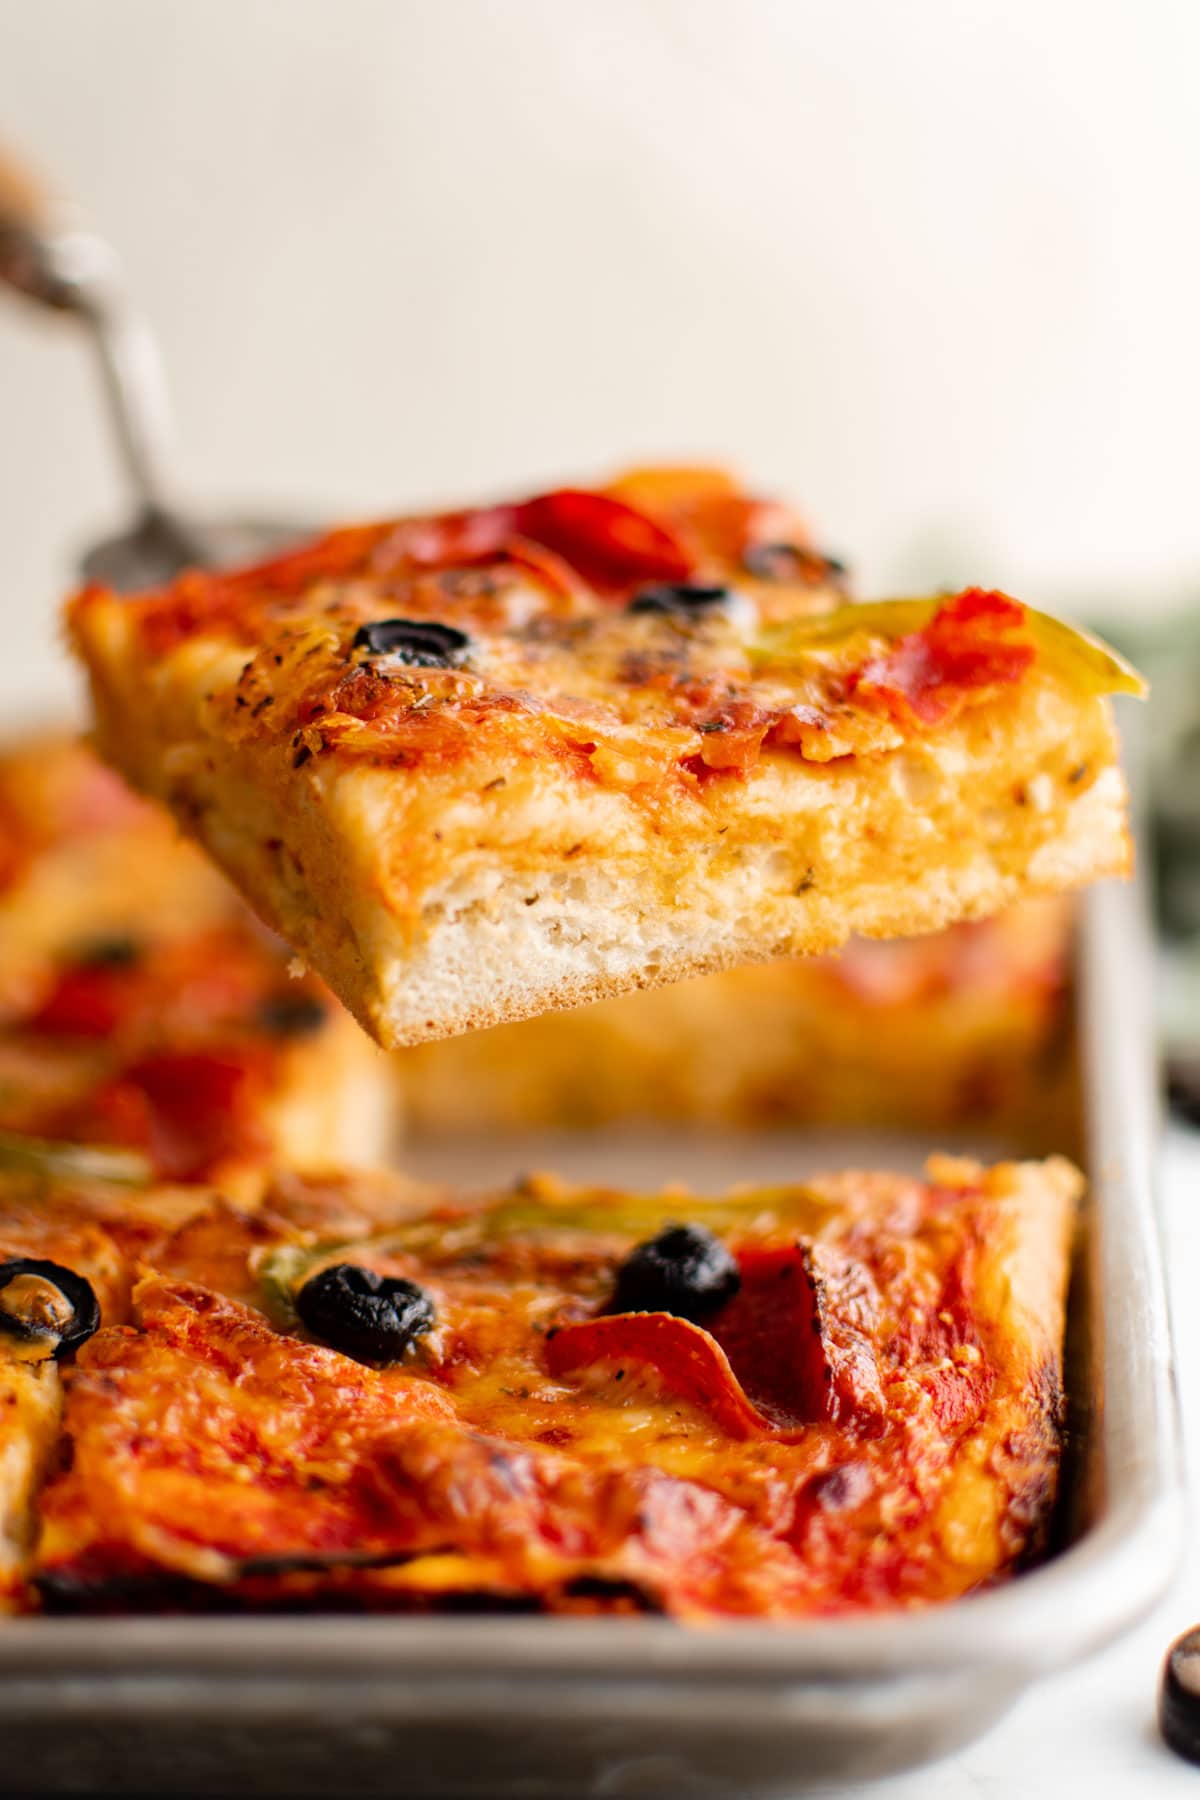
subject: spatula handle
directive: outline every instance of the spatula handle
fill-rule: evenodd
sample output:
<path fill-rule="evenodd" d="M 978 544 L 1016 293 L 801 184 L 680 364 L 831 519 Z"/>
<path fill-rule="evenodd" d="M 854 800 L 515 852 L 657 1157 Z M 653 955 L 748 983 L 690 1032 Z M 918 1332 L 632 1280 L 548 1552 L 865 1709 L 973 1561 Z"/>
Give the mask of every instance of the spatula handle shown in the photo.
<path fill-rule="evenodd" d="M 0 228 L 24 229 L 34 234 L 48 230 L 52 209 L 45 187 L 19 157 L 6 146 L 0 145 Z"/>
<path fill-rule="evenodd" d="M 72 276 L 70 256 L 64 259 L 63 246 L 68 237 L 49 189 L 15 153 L 0 143 L 0 279 L 27 297 L 56 309 L 71 309 L 78 304 L 78 281 Z"/>
<path fill-rule="evenodd" d="M 172 437 L 166 382 L 157 343 L 147 324 L 128 298 L 116 255 L 102 237 L 77 225 L 49 187 L 11 150 L 0 143 L 0 281 L 36 303 L 77 316 L 89 330 L 95 348 L 118 449 L 131 485 L 145 515 L 166 516 L 173 510 Z"/>

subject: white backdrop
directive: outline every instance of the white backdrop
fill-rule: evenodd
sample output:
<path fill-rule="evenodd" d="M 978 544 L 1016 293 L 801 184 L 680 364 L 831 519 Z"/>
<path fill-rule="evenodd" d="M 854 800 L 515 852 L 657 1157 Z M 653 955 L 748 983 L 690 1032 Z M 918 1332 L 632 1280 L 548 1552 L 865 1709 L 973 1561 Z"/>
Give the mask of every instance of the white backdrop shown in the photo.
<path fill-rule="evenodd" d="M 870 590 L 979 577 L 1036 600 L 1155 603 L 1200 571 L 1198 214 L 1200 5 L 1192 0 L 430 0 L 0 0 L 0 132 L 47 164 L 116 241 L 163 338 L 174 374 L 186 476 L 199 492 L 361 512 L 607 469 L 632 455 L 725 455 L 803 500 L 833 549 L 852 551 Z M 21 705 L 66 688 L 51 617 L 72 542 L 120 500 L 84 357 L 65 328 L 0 303 L 0 699 Z"/>

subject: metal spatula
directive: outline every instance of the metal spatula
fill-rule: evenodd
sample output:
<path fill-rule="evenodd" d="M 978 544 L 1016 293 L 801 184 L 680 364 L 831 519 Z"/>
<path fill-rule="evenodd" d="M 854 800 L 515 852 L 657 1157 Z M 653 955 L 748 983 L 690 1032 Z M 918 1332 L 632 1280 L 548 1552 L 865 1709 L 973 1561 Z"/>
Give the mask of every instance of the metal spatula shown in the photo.
<path fill-rule="evenodd" d="M 0 281 L 38 305 L 74 316 L 89 333 L 96 352 L 118 451 L 138 509 L 130 528 L 94 543 L 79 559 L 82 576 L 130 592 L 166 581 L 187 566 L 220 567 L 253 561 L 314 531 L 312 521 L 198 515 L 180 498 L 174 482 L 170 410 L 162 360 L 154 336 L 127 293 L 117 256 L 108 244 L 49 198 L 48 189 L 0 146 Z"/>

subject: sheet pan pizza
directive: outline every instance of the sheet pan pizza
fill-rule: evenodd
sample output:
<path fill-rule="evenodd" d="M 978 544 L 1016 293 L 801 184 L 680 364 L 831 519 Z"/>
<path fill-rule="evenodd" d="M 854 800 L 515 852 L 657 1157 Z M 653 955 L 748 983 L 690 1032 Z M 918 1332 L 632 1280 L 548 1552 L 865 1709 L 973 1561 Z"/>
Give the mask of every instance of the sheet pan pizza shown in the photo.
<path fill-rule="evenodd" d="M 646 471 L 597 490 L 559 489 L 512 503 L 344 529 L 277 561 L 231 576 L 187 575 L 168 589 L 131 600 L 90 588 L 72 602 L 69 628 L 90 675 L 101 748 L 134 783 L 165 802 L 382 1044 L 411 1044 L 738 964 L 828 950 L 851 936 L 910 936 L 1128 867 L 1123 790 L 1106 694 L 1137 688 L 1136 676 L 1102 645 L 996 592 L 864 605 L 843 600 L 800 526 L 714 472 Z"/>
<path fill-rule="evenodd" d="M 89 589 L 71 604 L 70 630 L 91 674 L 101 748 L 145 794 L 163 801 L 291 948 L 255 922 L 215 869 L 75 744 L 28 744 L 0 759 L 0 1598 L 10 1612 L 287 1609 L 659 1614 L 690 1624 L 938 1604 L 1003 1579 L 1043 1551 L 1051 1528 L 1061 1444 L 1064 1311 L 1081 1177 L 1065 1159 L 995 1165 L 935 1156 L 922 1177 L 855 1171 L 713 1196 L 578 1188 L 543 1175 L 479 1196 L 345 1164 L 386 1155 L 383 1062 L 319 979 L 396 1055 L 387 1078 L 417 1129 L 609 1122 L 632 1114 L 749 1123 L 899 1110 L 945 1123 L 978 1106 L 996 1116 L 1057 1039 L 1070 919 L 1060 891 L 1128 864 L 1124 798 L 1106 696 L 1139 683 L 1104 646 L 994 592 L 862 605 L 795 516 L 712 471 L 661 469 L 500 505 L 345 529 L 252 571 L 201 577 L 131 600 Z M 771 960 L 952 925 L 937 938 L 852 947 L 840 964 Z"/>
<path fill-rule="evenodd" d="M 685 1621 L 806 1616 L 943 1601 L 998 1579 L 1038 1552 L 1051 1519 L 1059 1449 L 1062 1321 L 1078 1176 L 1065 1162 L 982 1167 L 942 1158 L 921 1178 L 854 1173 L 712 1198 L 581 1190 L 540 1179 L 477 1202 L 379 1177 L 281 1178 L 249 1212 L 202 1188 L 124 1192 L 26 1167 L 0 1174 L 0 1365 L 11 1395 L 3 1479 L 11 1605 L 63 1610 L 317 1605 L 403 1611 L 501 1607 L 560 1612 L 661 1612 Z"/>

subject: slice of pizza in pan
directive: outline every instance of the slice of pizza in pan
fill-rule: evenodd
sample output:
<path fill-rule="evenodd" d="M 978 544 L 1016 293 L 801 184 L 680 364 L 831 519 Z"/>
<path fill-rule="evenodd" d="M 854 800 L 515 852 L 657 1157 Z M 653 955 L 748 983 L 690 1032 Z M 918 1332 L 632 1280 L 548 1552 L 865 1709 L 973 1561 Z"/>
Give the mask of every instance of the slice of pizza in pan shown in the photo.
<path fill-rule="evenodd" d="M 140 1191 L 134 1199 L 126 1183 L 140 1184 L 142 1173 L 127 1157 L 68 1145 L 39 1145 L 0 1138 L 0 1611 L 24 1610 L 31 1600 L 24 1577 L 38 1532 L 37 1495 L 61 1448 L 62 1367 L 102 1322 L 115 1329 L 127 1318 L 135 1255 L 158 1233 L 171 1230 L 182 1216 L 168 1192 L 157 1193 L 149 1207 Z"/>
<path fill-rule="evenodd" d="M 287 1243 L 325 1237 L 359 1239 L 429 1210 L 437 1190 L 410 1185 L 397 1175 L 358 1170 L 325 1180 L 292 1172 L 275 1177 L 270 1205 L 240 1204 L 207 1184 L 154 1181 L 143 1157 L 103 1147 L 0 1136 L 0 1611 L 27 1610 L 38 1603 L 27 1577 L 42 1533 L 40 1489 L 69 1454 L 70 1436 L 63 1434 L 65 1397 L 78 1372 L 78 1355 L 95 1333 L 108 1344 L 144 1332 L 131 1297 L 150 1272 L 160 1269 L 195 1274 L 206 1284 L 199 1305 L 243 1308 L 263 1297 L 255 1260 Z M 167 1413 L 177 1398 L 165 1383 L 156 1390 L 156 1403 Z M 204 1464 L 202 1429 L 193 1445 L 196 1469 Z M 251 1481 L 257 1465 L 249 1453 L 240 1480 Z M 196 1316 L 198 1337 L 206 1335 L 204 1320 Z"/>
<path fill-rule="evenodd" d="M 228 886 L 211 864 L 182 844 L 177 826 L 168 814 L 139 797 L 76 736 L 48 729 L 4 739 L 0 750 L 0 1010 L 24 1007 L 58 958 L 64 941 L 202 929 L 226 920 L 236 908 Z"/>
<path fill-rule="evenodd" d="M 389 1148 L 390 1083 L 379 1052 L 313 976 L 291 977 L 289 948 L 264 930 L 208 861 L 181 838 L 171 818 L 129 792 L 84 746 L 68 738 L 41 737 L 0 752 L 0 798 L 8 863 L 0 893 L 0 1132 L 123 1147 L 146 1157 L 156 1174 L 171 1180 L 214 1180 L 247 1195 L 277 1159 L 305 1165 L 376 1159 Z"/>
<path fill-rule="evenodd" d="M 546 1177 L 479 1204 L 362 1175 L 343 1182 L 284 1179 L 252 1215 L 212 1201 L 138 1247 L 137 1281 L 64 1364 L 63 1449 L 41 1493 L 27 1599 L 56 1610 L 340 1606 L 408 1611 L 514 1608 L 558 1612 L 661 1612 L 683 1620 L 798 1617 L 939 1603 L 995 1582 L 1036 1556 L 1046 1540 L 1059 1460 L 1064 1300 L 1079 1176 L 1066 1162 L 984 1167 L 938 1158 L 922 1178 L 853 1173 L 711 1199 L 570 1189 Z M 0 1189 L 0 1251 L 25 1251 L 6 1212 L 15 1202 Z M 78 1251 L 45 1223 L 38 1252 L 68 1262 Z"/>
<path fill-rule="evenodd" d="M 101 749 L 135 784 L 162 799 L 381 1043 L 418 1042 L 737 964 L 830 950 L 851 935 L 908 936 L 1127 868 L 1129 849 L 1108 693 L 1139 688 L 1135 675 L 1100 643 L 994 592 L 866 605 L 841 602 L 802 536 L 786 551 L 779 514 L 707 478 L 685 503 L 686 481 L 641 477 L 623 489 L 554 491 L 512 504 L 344 530 L 280 560 L 231 576 L 186 575 L 170 588 L 130 600 L 89 588 L 68 609 L 72 637 L 89 670 Z"/>

